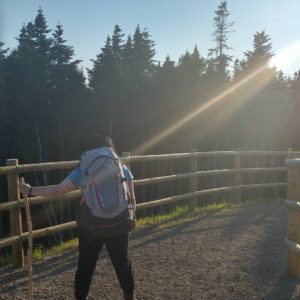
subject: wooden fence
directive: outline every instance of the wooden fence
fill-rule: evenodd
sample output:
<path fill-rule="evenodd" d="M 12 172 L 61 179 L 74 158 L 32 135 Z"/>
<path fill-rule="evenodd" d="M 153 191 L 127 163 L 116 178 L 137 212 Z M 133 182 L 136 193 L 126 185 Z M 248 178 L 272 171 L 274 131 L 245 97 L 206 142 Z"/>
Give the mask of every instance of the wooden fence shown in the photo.
<path fill-rule="evenodd" d="M 287 171 L 287 167 L 284 166 L 283 161 L 293 152 L 283 151 L 229 151 L 207 152 L 197 152 L 197 150 L 193 150 L 189 153 L 184 153 L 153 155 L 132 156 L 128 153 L 123 153 L 122 162 L 128 164 L 142 162 L 150 162 L 168 160 L 180 160 L 184 159 L 190 161 L 190 172 L 181 174 L 176 174 L 151 178 L 138 179 L 134 180 L 135 186 L 143 186 L 151 184 L 184 180 L 188 179 L 190 182 L 190 191 L 186 193 L 137 204 L 137 210 L 142 210 L 148 208 L 155 207 L 190 199 L 191 208 L 197 206 L 198 197 L 205 195 L 213 195 L 226 192 L 231 192 L 235 202 L 241 201 L 241 194 L 243 190 L 276 188 L 287 186 L 286 181 L 282 182 L 267 182 L 256 184 L 243 184 L 243 178 L 244 174 L 275 173 Z M 55 162 L 19 165 L 17 159 L 8 159 L 6 166 L 0 168 L 0 175 L 7 176 L 9 201 L 4 203 L 0 203 L 0 213 L 8 210 L 10 217 L 10 236 L 0 240 L 0 248 L 8 246 L 12 246 L 12 262 L 15 267 L 24 267 L 24 262 L 23 241 L 28 240 L 28 232 L 23 232 L 21 209 L 24 205 L 24 200 L 20 199 L 20 195 L 18 185 L 18 181 L 20 174 L 41 171 L 45 171 L 69 169 L 76 167 L 80 161 Z M 207 158 L 210 157 L 226 157 L 232 159 L 232 169 L 227 169 L 201 171 L 198 162 L 199 158 Z M 242 168 L 241 161 L 245 156 L 262 157 L 268 157 L 273 156 L 282 161 L 282 166 L 278 167 L 260 167 Z M 229 175 L 232 179 L 230 185 L 211 189 L 199 190 L 198 185 L 198 177 Z M 76 221 L 65 223 L 36 230 L 32 230 L 34 239 L 76 228 Z M 78 199 L 81 195 L 81 191 L 74 191 L 63 196 L 57 197 L 32 197 L 28 199 L 31 206 L 43 203 L 51 203 L 57 201 L 65 201 L 71 199 Z"/>
<path fill-rule="evenodd" d="M 285 241 L 286 246 L 288 250 L 287 253 L 287 270 L 288 276 L 293 277 L 300 277 L 300 159 L 291 157 L 291 155 L 285 162 L 285 164 L 288 168 L 288 173 L 287 180 L 288 184 L 287 193 L 287 198 L 285 201 L 285 205 L 288 211 L 288 220 L 287 237 Z"/>

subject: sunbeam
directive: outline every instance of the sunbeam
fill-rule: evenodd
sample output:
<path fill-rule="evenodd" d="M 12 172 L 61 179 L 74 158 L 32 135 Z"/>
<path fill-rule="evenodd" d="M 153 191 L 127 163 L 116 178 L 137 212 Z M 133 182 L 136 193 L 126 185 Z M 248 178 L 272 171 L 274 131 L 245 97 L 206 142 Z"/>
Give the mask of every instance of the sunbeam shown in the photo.
<path fill-rule="evenodd" d="M 225 99 L 230 94 L 236 91 L 240 88 L 246 86 L 246 84 L 250 84 L 249 88 L 243 91 L 242 99 L 238 99 L 230 109 L 224 110 L 216 123 L 219 126 L 240 108 L 245 102 L 253 97 L 258 91 L 264 87 L 274 78 L 271 72 L 263 72 L 266 70 L 273 67 L 280 68 L 292 65 L 296 60 L 300 58 L 300 41 L 297 41 L 282 49 L 278 54 L 273 57 L 268 65 L 264 64 L 259 66 L 248 75 L 237 82 L 234 85 L 210 99 L 200 106 L 170 126 L 166 128 L 160 133 L 155 136 L 151 139 L 137 147 L 133 152 L 135 154 L 141 154 L 143 153 L 180 128 L 213 106 Z M 255 81 L 250 81 L 255 78 Z"/>
<path fill-rule="evenodd" d="M 193 119 L 209 109 L 209 108 L 223 100 L 227 96 L 246 84 L 250 80 L 254 78 L 267 69 L 267 65 L 264 65 L 257 68 L 247 76 L 243 78 L 236 83 L 232 86 L 211 99 L 207 101 L 196 109 L 191 112 L 179 120 L 174 124 L 170 126 L 165 129 L 160 133 L 151 139 L 146 142 L 142 144 L 132 151 L 135 154 L 141 154 L 143 153 L 174 132 L 189 122 Z M 260 81 L 260 85 L 262 84 L 266 84 L 267 80 Z M 254 91 L 252 90 L 251 94 Z"/>

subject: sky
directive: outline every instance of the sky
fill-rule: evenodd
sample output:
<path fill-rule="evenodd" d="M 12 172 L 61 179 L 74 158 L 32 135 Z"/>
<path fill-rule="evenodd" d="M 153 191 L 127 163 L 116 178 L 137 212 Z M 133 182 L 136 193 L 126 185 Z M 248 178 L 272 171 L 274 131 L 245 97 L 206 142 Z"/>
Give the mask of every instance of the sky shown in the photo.
<path fill-rule="evenodd" d="M 163 62 L 168 54 L 172 60 L 177 62 L 179 57 L 187 51 L 192 51 L 196 44 L 201 55 L 207 57 L 208 49 L 214 47 L 212 34 L 214 30 L 213 19 L 220 0 L 64 0 L 0 0 L 0 41 L 5 43 L 6 47 L 13 48 L 18 44 L 16 38 L 19 34 L 22 25 L 34 20 L 38 7 L 42 8 L 49 28 L 54 29 L 58 22 L 63 26 L 65 38 L 70 46 L 74 47 L 76 58 L 82 60 L 81 65 L 83 69 L 92 67 L 91 59 L 95 59 L 96 55 L 100 53 L 107 36 L 112 34 L 114 26 L 118 23 L 126 37 L 133 34 L 137 25 L 148 31 L 155 43 L 156 60 Z M 235 58 L 242 59 L 246 51 L 253 50 L 253 38 L 255 33 L 264 30 L 271 38 L 274 52 L 278 55 L 274 61 L 277 68 L 282 70 L 285 74 L 290 75 L 300 68 L 300 37 L 299 33 L 300 23 L 300 0 L 227 0 L 227 7 L 230 14 L 227 22 L 234 22 L 233 31 L 228 36 L 228 43 L 233 49 L 228 53 Z"/>

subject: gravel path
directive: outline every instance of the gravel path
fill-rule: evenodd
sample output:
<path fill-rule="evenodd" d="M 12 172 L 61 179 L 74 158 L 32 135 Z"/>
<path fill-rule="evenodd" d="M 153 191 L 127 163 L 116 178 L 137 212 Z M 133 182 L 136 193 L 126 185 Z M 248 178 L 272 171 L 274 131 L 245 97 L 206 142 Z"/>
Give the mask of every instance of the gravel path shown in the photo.
<path fill-rule="evenodd" d="M 286 278 L 286 252 L 283 243 L 286 233 L 286 211 L 280 202 L 265 202 L 237 206 L 221 210 L 211 215 L 201 216 L 172 227 L 159 231 L 155 228 L 148 228 L 131 237 L 130 248 L 131 257 L 135 273 L 138 299 L 160 300 L 169 299 L 217 300 L 232 299 L 242 300 L 251 299 L 285 300 L 290 299 L 300 299 L 300 280 Z M 34 299 L 73 299 L 73 279 L 76 268 L 77 256 L 77 249 L 71 249 L 58 256 L 46 258 L 43 262 L 34 263 Z M 115 300 L 122 299 L 120 289 L 110 262 L 104 250 L 98 261 L 88 299 L 110 299 Z M 0 268 L 0 299 L 27 299 L 27 270 L 15 270 L 11 267 Z"/>

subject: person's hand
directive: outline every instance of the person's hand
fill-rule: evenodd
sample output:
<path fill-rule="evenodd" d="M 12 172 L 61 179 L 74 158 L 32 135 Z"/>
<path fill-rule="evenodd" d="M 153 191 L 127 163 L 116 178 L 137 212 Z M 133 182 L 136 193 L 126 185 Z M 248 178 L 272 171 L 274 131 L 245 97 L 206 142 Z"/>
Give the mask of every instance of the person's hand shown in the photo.
<path fill-rule="evenodd" d="M 32 187 L 30 185 L 23 182 L 22 183 L 20 179 L 19 184 L 19 188 L 21 193 L 24 194 L 30 195 L 31 193 Z"/>

